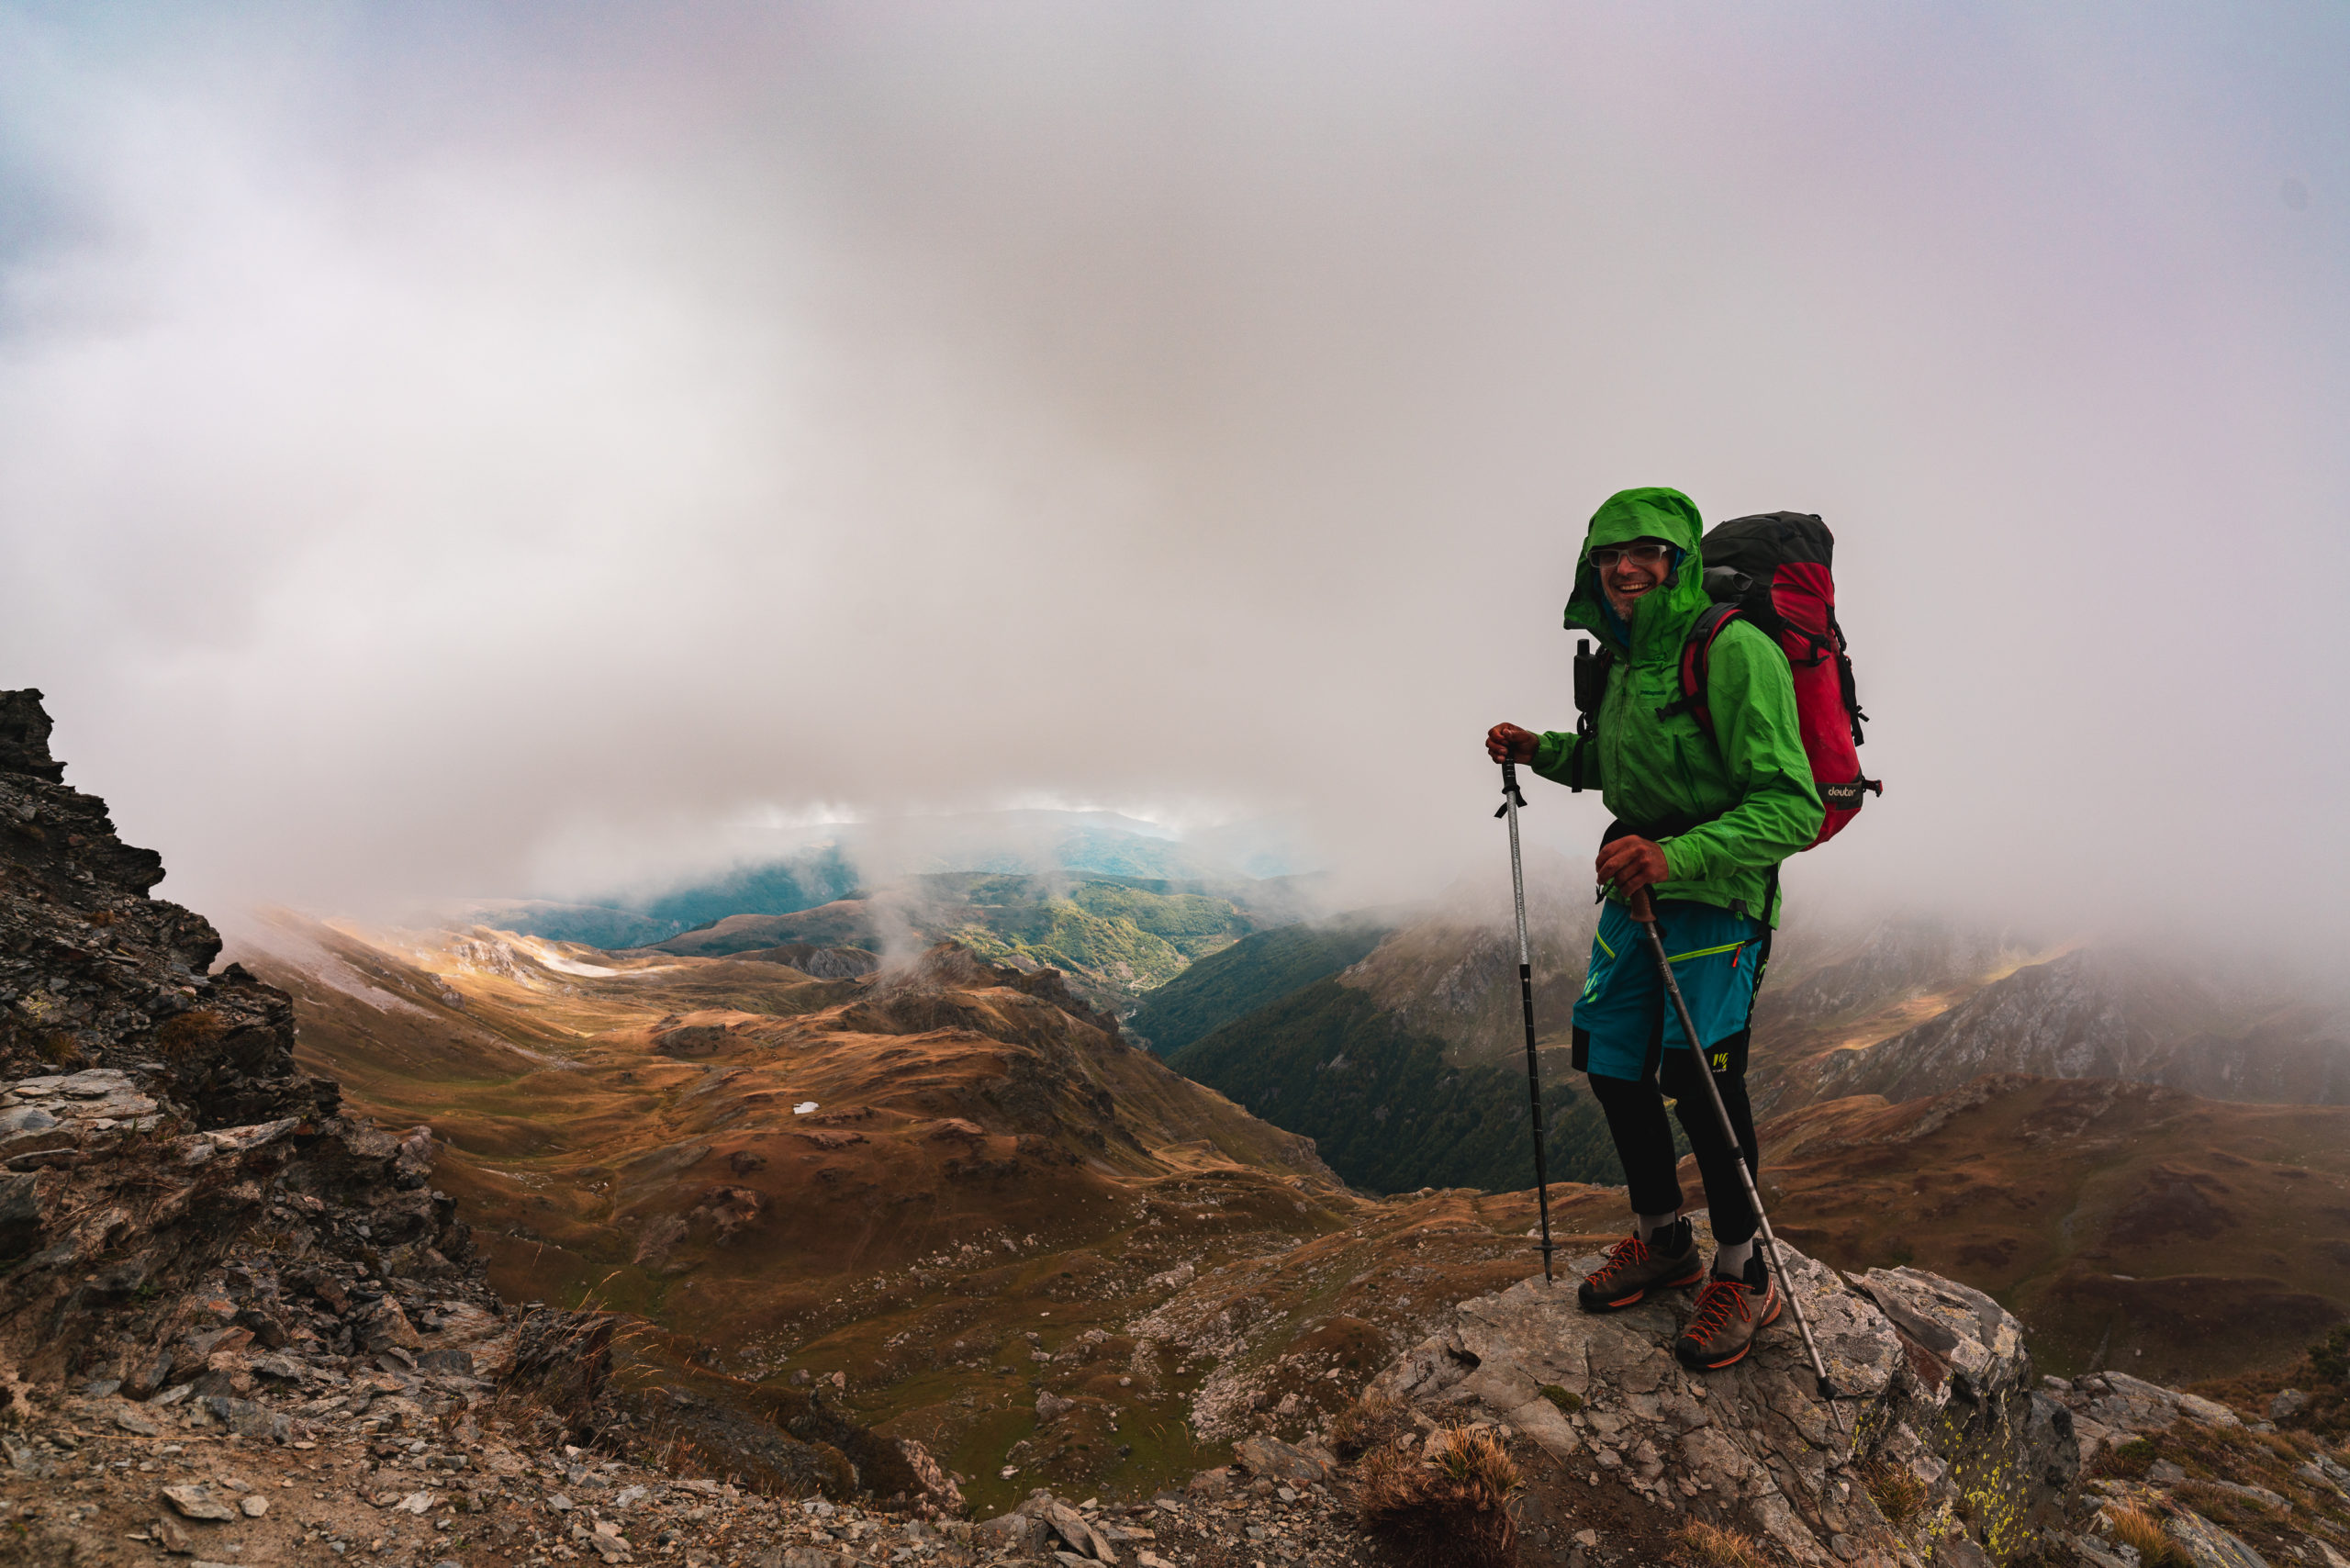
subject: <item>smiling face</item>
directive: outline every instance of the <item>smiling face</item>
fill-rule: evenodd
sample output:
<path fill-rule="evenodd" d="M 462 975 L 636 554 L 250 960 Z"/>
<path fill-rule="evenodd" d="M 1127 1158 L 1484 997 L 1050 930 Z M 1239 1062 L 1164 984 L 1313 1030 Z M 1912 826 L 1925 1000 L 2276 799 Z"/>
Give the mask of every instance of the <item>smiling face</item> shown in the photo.
<path fill-rule="evenodd" d="M 1592 550 L 1591 560 L 1599 576 L 1602 588 L 1616 613 L 1629 622 L 1639 600 L 1662 584 L 1671 568 L 1671 549 L 1664 542 L 1644 538 L 1622 544 Z"/>

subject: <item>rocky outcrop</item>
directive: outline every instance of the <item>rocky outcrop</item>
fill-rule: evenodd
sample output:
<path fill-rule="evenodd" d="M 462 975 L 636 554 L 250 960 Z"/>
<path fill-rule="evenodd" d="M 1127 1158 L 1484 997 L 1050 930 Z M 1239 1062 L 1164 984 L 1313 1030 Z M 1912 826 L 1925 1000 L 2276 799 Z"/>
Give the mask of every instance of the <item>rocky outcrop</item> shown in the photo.
<path fill-rule="evenodd" d="M 2012 1561 L 2063 1520 L 2062 1505 L 2080 1469 L 2071 1412 L 2033 1389 L 2020 1324 L 1980 1292 L 1913 1270 L 1875 1271 L 1853 1281 L 1782 1245 L 1791 1287 L 1800 1294 L 1840 1396 L 1834 1415 L 1820 1395 L 1791 1321 L 1767 1332 L 1746 1361 L 1703 1379 L 1680 1369 L 1668 1348 L 1679 1323 L 1678 1297 L 1602 1317 L 1579 1311 L 1571 1273 L 1550 1285 L 1537 1278 L 1459 1305 L 1449 1324 L 1374 1380 L 1371 1394 L 1510 1426 L 1573 1473 L 1619 1484 L 1667 1518 L 1677 1516 L 1756 1534 L 1793 1563 L 1968 1564 Z"/>
<path fill-rule="evenodd" d="M 102 801 L 67 787 L 47 746 L 51 724 L 36 691 L 0 692 L 0 1352 L 31 1378 L 100 1378 L 154 1393 L 201 1375 L 218 1343 L 183 1356 L 193 1291 L 239 1259 L 341 1271 L 361 1297 L 383 1298 L 394 1281 L 423 1282 L 488 1303 L 453 1201 L 430 1190 L 431 1134 L 392 1135 L 336 1114 L 340 1090 L 296 1067 L 290 998 L 234 965 L 210 974 L 221 938 L 202 916 L 148 895 L 164 873 L 158 856 L 118 840 Z M 339 1312 L 320 1342 L 332 1348 L 355 1330 Z"/>
<path fill-rule="evenodd" d="M 1986 1294 L 1908 1267 L 1848 1277 L 1782 1246 L 1791 1284 L 1804 1301 L 1839 1396 L 1832 1417 L 1788 1316 L 1764 1332 L 1747 1361 L 1702 1378 L 1680 1369 L 1668 1348 L 1687 1303 L 1678 1292 L 1610 1316 L 1584 1315 L 1574 1303 L 1575 1270 L 1459 1303 L 1434 1332 L 1372 1381 L 1362 1409 L 1391 1424 L 1405 1413 L 1427 1433 L 1440 1425 L 1488 1422 L 1511 1429 L 1570 1484 L 1523 1505 L 1527 1525 L 1549 1529 L 1569 1567 L 1662 1560 L 1698 1522 L 1755 1541 L 1768 1562 L 1949 1568 L 2058 1563 L 2127 1568 L 2159 1561 L 2210 1568 L 2257 1568 L 2276 1562 L 2350 1563 L 2350 1461 L 2308 1433 L 2277 1431 L 2215 1401 L 2116 1372 L 2036 1378 L 2020 1323 Z"/>
<path fill-rule="evenodd" d="M 36 690 L 0 691 L 0 1077 L 15 1078 L 98 1068 L 126 1071 L 150 1083 L 168 1079 L 172 1099 L 201 1126 L 249 1125 L 274 1118 L 332 1114 L 337 1091 L 296 1068 L 291 1000 L 232 964 L 217 975 L 208 972 L 221 947 L 220 935 L 204 917 L 148 894 L 165 874 L 158 854 L 122 844 L 101 800 L 71 789 L 47 746 L 52 724 Z"/>
<path fill-rule="evenodd" d="M 2050 1548 L 2092 1568 L 2134 1568 L 2159 1558 L 2164 1544 L 2195 1568 L 2266 1568 L 2271 1562 L 2350 1563 L 2350 1465 L 2309 1433 L 2279 1433 L 2266 1421 L 2248 1425 L 2236 1412 L 2213 1401 L 2116 1372 L 2098 1372 L 2072 1381 L 2050 1377 L 2042 1387 L 2073 1413 L 2090 1477 L 2071 1500 L 2066 1529 L 2050 1532 Z"/>
<path fill-rule="evenodd" d="M 699 1346 L 641 1322 L 609 1313 L 562 1311 L 540 1306 L 522 1314 L 516 1329 L 509 1389 L 533 1393 L 582 1441 L 593 1440 L 616 1452 L 664 1451 L 690 1459 L 699 1469 L 728 1474 L 759 1494 L 845 1497 L 862 1493 L 959 1510 L 962 1502 L 953 1481 L 917 1442 L 886 1438 L 840 1414 L 820 1388 L 761 1384 L 725 1375 L 694 1361 Z"/>
<path fill-rule="evenodd" d="M 859 947 L 828 946 L 800 943 L 740 952 L 732 956 L 743 960 L 768 962 L 789 966 L 812 977 L 825 980 L 852 979 L 875 972 L 881 966 L 878 955 Z"/>
<path fill-rule="evenodd" d="M 470 1237 L 451 1199 L 429 1188 L 430 1129 L 397 1137 L 345 1118 L 285 1118 L 238 1127 L 200 1127 L 167 1096 L 115 1070 L 91 1069 L 0 1084 L 0 1358 L 34 1382 L 111 1382 L 144 1399 L 217 1372 L 210 1393 L 241 1398 L 252 1385 L 242 1358 L 219 1359 L 245 1348 L 334 1358 L 420 1351 L 403 1297 L 421 1312 L 428 1297 L 494 1314 L 497 1303 L 475 1269 Z"/>

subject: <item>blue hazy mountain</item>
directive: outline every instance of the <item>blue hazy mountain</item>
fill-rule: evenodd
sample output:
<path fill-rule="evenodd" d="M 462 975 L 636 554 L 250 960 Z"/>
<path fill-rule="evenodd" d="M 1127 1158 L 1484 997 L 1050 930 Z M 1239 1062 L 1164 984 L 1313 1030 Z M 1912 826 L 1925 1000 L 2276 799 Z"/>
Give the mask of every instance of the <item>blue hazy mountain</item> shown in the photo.
<path fill-rule="evenodd" d="M 735 915 L 790 915 L 912 877 L 960 873 L 1038 877 L 1111 877 L 1214 888 L 1286 906 L 1296 900 L 1293 877 L 1269 885 L 1214 850 L 1196 846 L 1149 823 L 1107 812 L 1024 810 L 825 826 L 806 831 L 775 853 L 666 886 L 566 900 L 480 901 L 462 907 L 464 919 L 526 934 L 606 947 L 644 946 Z M 1257 829 L 1233 839 L 1254 866 L 1294 869 L 1268 830 Z"/>

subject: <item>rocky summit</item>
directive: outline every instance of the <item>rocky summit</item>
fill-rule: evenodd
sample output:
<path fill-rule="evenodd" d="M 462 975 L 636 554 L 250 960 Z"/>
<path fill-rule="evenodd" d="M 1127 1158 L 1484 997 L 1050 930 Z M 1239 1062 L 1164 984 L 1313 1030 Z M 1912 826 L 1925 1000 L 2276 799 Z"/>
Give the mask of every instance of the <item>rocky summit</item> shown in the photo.
<path fill-rule="evenodd" d="M 1589 1315 L 1576 1305 L 1572 1282 L 1534 1279 L 1459 1305 L 1452 1322 L 1374 1381 L 1372 1394 L 1505 1424 L 1593 1486 L 1613 1482 L 1660 1512 L 1728 1526 L 1750 1524 L 1790 1562 L 2007 1562 L 2037 1546 L 2061 1517 L 2061 1502 L 2079 1473 L 2079 1445 L 2069 1411 L 2033 1388 L 2021 1326 L 1987 1296 L 1949 1281 L 1905 1268 L 1849 1279 L 1783 1245 L 1784 1286 L 1801 1296 L 1836 1396 L 1825 1400 L 1788 1313 L 1736 1367 L 1702 1377 L 1681 1369 L 1669 1350 L 1684 1311 L 1681 1300 L 1651 1300 L 1617 1315 Z M 1914 1516 L 1922 1525 L 1904 1532 L 1868 1499 L 1865 1471 L 1897 1466 L 1922 1487 Z"/>

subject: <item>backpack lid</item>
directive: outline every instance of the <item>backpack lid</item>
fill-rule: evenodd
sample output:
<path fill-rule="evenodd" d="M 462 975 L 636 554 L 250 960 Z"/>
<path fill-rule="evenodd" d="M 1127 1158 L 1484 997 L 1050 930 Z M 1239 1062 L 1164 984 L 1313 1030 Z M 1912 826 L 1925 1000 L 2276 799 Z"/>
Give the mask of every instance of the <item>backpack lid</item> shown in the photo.
<path fill-rule="evenodd" d="M 1763 583 L 1771 582 L 1775 567 L 1790 563 L 1811 562 L 1832 568 L 1833 533 L 1819 517 L 1808 514 L 1782 512 L 1745 516 L 1725 521 L 1707 532 L 1703 541 L 1703 560 L 1707 568 L 1730 567 Z"/>

